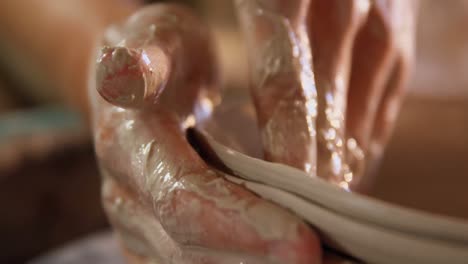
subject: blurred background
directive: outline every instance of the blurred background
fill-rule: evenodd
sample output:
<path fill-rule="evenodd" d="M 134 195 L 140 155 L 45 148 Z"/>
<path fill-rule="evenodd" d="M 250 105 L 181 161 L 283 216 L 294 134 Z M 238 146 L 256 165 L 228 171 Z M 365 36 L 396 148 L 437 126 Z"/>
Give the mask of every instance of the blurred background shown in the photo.
<path fill-rule="evenodd" d="M 107 229 L 108 225 L 101 207 L 99 191 L 99 178 L 87 123 L 86 76 L 91 47 L 96 44 L 106 26 L 121 19 L 144 2 L 133 0 L 75 0 L 59 1 L 21 0 L 0 2 L 0 211 L 0 263 L 23 263 L 81 237 Z M 445 215 L 468 218 L 467 188 L 468 182 L 468 37 L 465 27 L 468 23 L 468 0 L 441 1 L 437 0 L 423 0 L 421 4 L 417 40 L 417 64 L 411 80 L 409 94 L 403 106 L 394 135 L 385 155 L 379 175 L 370 194 L 384 200 Z M 237 33 L 231 0 L 181 1 L 194 7 L 206 18 L 216 36 L 217 46 L 226 87 L 244 89 L 247 85 L 245 51 Z M 65 69 L 58 65 L 72 65 Z"/>

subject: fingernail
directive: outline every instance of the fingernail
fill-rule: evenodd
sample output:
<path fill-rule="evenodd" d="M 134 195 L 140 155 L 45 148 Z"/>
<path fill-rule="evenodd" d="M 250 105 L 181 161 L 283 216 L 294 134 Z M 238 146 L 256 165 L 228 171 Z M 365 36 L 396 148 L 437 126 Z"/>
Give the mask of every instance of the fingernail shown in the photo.
<path fill-rule="evenodd" d="M 117 47 L 103 47 L 100 55 L 97 61 L 97 87 L 99 93 L 104 99 L 114 105 L 126 108 L 139 108 L 144 106 L 144 104 L 153 104 L 163 90 L 169 76 L 170 70 L 170 61 L 166 54 L 158 47 L 137 48 Z"/>

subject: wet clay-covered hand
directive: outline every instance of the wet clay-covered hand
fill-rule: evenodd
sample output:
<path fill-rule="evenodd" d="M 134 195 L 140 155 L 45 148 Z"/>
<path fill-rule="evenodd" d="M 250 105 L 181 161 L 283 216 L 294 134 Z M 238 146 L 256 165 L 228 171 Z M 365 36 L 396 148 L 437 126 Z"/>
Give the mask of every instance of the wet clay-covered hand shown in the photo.
<path fill-rule="evenodd" d="M 241 186 L 226 181 L 221 173 L 211 168 L 198 156 L 185 137 L 186 128 L 209 117 L 211 108 L 217 99 L 213 56 L 207 30 L 190 11 L 179 6 L 163 4 L 145 7 L 132 16 L 122 27 L 109 31 L 106 45 L 101 49 L 96 67 L 96 87 L 90 91 L 93 102 L 95 146 L 103 177 L 103 200 L 105 209 L 121 240 L 122 247 L 131 263 L 217 263 L 283 263 L 298 264 L 321 263 L 321 251 L 317 235 L 297 217 L 247 191 Z"/>
<path fill-rule="evenodd" d="M 336 184 L 346 189 L 360 185 L 359 178 L 364 172 L 366 164 L 380 155 L 392 128 L 402 98 L 402 94 L 413 52 L 414 19 L 416 11 L 416 0 L 299 0 L 295 1 L 269 0 L 237 0 L 236 5 L 247 44 L 252 67 L 251 76 L 251 89 L 256 109 L 266 158 L 275 162 L 285 163 Z"/>

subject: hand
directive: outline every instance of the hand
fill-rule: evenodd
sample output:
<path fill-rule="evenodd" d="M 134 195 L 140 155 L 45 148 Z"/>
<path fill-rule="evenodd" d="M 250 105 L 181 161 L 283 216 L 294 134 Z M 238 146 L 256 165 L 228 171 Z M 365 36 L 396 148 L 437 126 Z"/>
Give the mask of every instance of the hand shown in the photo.
<path fill-rule="evenodd" d="M 123 27 L 111 32 L 107 45 L 102 49 L 97 67 L 97 90 L 106 102 L 92 89 L 96 153 L 102 170 L 104 207 L 113 225 L 119 233 L 124 251 L 131 263 L 145 263 L 149 261 L 162 263 L 321 263 L 321 251 L 317 234 L 296 217 L 269 202 L 263 200 L 239 186 L 226 181 L 219 172 L 211 168 L 200 158 L 187 141 L 184 134 L 187 126 L 200 121 L 209 113 L 209 106 L 216 101 L 215 65 L 207 31 L 199 21 L 186 9 L 173 5 L 155 5 L 144 8 L 129 18 Z"/>
<path fill-rule="evenodd" d="M 317 235 L 299 220 L 281 209 L 222 179 L 221 174 L 205 164 L 185 140 L 184 129 L 203 120 L 216 100 L 215 68 L 205 30 L 189 12 L 174 6 L 147 7 L 130 18 L 121 30 L 114 31 L 115 40 L 110 41 L 111 47 L 103 48 L 98 67 L 98 91 L 107 103 L 95 96 L 95 131 L 96 149 L 104 176 L 104 204 L 113 224 L 120 232 L 125 250 L 135 262 L 148 260 L 178 263 L 227 263 L 248 260 L 260 263 L 319 263 L 321 254 Z M 345 123 L 351 113 L 353 87 L 363 88 L 353 85 L 353 74 L 358 79 L 372 78 L 362 72 L 354 73 L 364 49 L 355 44 L 365 33 L 366 25 L 371 25 L 373 15 L 378 17 L 398 9 L 382 9 L 381 2 L 355 1 L 297 1 L 294 5 L 276 1 L 239 1 L 237 6 L 248 44 L 252 66 L 252 89 L 266 157 L 271 160 L 288 164 L 320 176 L 347 188 L 360 157 L 345 145 L 345 140 L 354 136 L 367 155 L 369 149 L 364 140 L 372 137 Z M 395 30 L 389 33 L 391 37 L 381 42 L 395 48 L 394 36 L 402 31 Z M 409 53 L 400 53 L 391 48 L 392 53 L 409 60 Z M 365 95 L 381 88 L 372 82 Z M 398 75 L 392 83 L 400 83 L 405 75 Z M 362 41 L 374 48 L 378 43 Z M 366 114 L 377 110 L 367 107 Z M 267 233 L 275 236 L 263 236 Z"/>
<path fill-rule="evenodd" d="M 263 141 L 266 158 L 272 161 L 288 164 L 348 189 L 364 190 L 369 173 L 370 164 L 380 157 L 390 134 L 404 94 L 404 89 L 413 55 L 414 22 L 417 1 L 395 0 L 313 0 L 287 1 L 237 0 L 236 4 L 250 56 L 251 74 L 251 88 Z"/>

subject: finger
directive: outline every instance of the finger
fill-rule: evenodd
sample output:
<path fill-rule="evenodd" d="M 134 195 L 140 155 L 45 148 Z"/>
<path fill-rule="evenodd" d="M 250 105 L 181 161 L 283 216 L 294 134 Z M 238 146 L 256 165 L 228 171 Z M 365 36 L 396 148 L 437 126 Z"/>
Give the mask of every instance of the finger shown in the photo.
<path fill-rule="evenodd" d="M 286 164 L 304 170 L 312 175 L 316 175 L 316 133 L 315 122 L 317 101 L 315 85 L 311 67 L 311 58 L 309 41 L 305 25 L 310 0 L 292 1 L 244 1 L 240 0 L 235 2 L 242 30 L 249 51 L 251 90 L 256 110 L 266 160 Z"/>
<path fill-rule="evenodd" d="M 185 115 L 192 112 L 197 106 L 193 104 L 202 96 L 212 101 L 217 101 L 215 60 L 208 31 L 205 25 L 186 8 L 176 5 L 151 5 L 139 11 L 126 22 L 121 33 L 123 38 L 119 43 L 112 46 L 103 48 L 97 63 L 97 89 L 103 98 L 115 105 L 128 108 L 136 108 L 149 107 L 158 102 L 162 102 L 175 111 Z M 157 100 L 159 96 L 163 96 L 164 100 Z"/>
<path fill-rule="evenodd" d="M 371 189 L 374 182 L 374 177 L 370 177 L 376 174 L 379 167 L 385 145 L 390 135 L 397 117 L 401 103 L 403 99 L 404 90 L 405 90 L 403 85 L 405 72 L 406 70 L 401 59 L 400 59 L 395 62 L 379 106 L 372 129 L 369 141 L 369 145 L 367 151 L 367 155 L 366 166 L 361 168 L 363 174 L 368 175 L 354 182 L 352 188 L 361 193 L 368 193 Z"/>
<path fill-rule="evenodd" d="M 415 19 L 417 15 L 418 1 L 400 1 L 395 3 L 395 11 L 400 16 L 394 19 L 402 18 L 399 22 L 394 25 L 394 30 L 399 33 L 398 37 L 395 42 L 398 52 L 392 67 L 389 79 L 386 84 L 384 93 L 381 99 L 375 120 L 374 126 L 372 131 L 370 151 L 374 153 L 381 153 L 392 131 L 400 106 L 405 94 L 407 81 L 409 77 L 409 73 L 413 63 L 414 51 L 415 25 Z"/>
<path fill-rule="evenodd" d="M 318 109 L 317 114 L 317 155 L 318 159 L 317 172 L 320 177 L 325 178 L 346 188 L 352 179 L 350 170 L 346 164 L 345 155 L 345 120 L 346 100 L 348 92 L 348 85 L 351 63 L 351 54 L 356 34 L 367 16 L 370 4 L 368 0 L 319 0 L 313 1 L 308 24 L 311 38 L 314 72 L 317 88 Z M 344 175 L 348 175 L 345 179 Z"/>
<path fill-rule="evenodd" d="M 405 83 L 407 79 L 408 69 L 408 64 L 401 58 L 396 61 L 390 78 L 388 82 L 378 110 L 372 134 L 371 143 L 369 151 L 377 156 L 383 152 L 383 148 L 386 144 L 392 131 L 406 90 Z"/>
<path fill-rule="evenodd" d="M 349 155 L 351 167 L 355 167 L 365 175 L 373 175 L 378 166 L 378 160 L 382 154 L 385 142 L 391 131 L 404 91 L 404 84 L 407 78 L 407 73 L 412 60 L 414 32 L 414 20 L 417 8 L 417 1 L 392 1 L 383 0 L 375 1 L 368 20 L 366 24 L 359 34 L 354 50 L 352 71 L 348 101 L 347 129 L 350 137 L 355 138 L 363 150 L 356 153 L 362 156 L 365 152 L 367 165 L 355 160 L 356 155 Z M 367 192 L 373 178 L 365 176 L 360 182 L 355 182 L 354 188 L 362 192 Z"/>
<path fill-rule="evenodd" d="M 348 99 L 348 103 L 346 121 L 346 129 L 349 137 L 355 138 L 364 151 L 368 150 L 370 136 L 374 125 L 375 116 L 378 109 L 378 105 L 383 94 L 385 86 L 389 76 L 395 52 L 393 32 L 385 15 L 386 11 L 380 8 L 374 1 L 369 13 L 369 17 L 357 36 L 354 47 Z"/>

